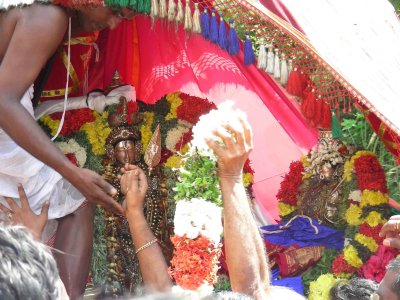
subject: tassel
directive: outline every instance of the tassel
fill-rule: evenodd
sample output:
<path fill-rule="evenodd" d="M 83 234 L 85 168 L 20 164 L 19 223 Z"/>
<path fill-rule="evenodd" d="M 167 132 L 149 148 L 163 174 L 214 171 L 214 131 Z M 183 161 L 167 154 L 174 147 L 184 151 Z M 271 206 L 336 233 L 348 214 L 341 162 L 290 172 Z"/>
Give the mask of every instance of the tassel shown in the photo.
<path fill-rule="evenodd" d="M 293 63 L 292 59 L 289 59 L 288 62 L 288 74 L 290 74 L 292 72 L 293 68 Z"/>
<path fill-rule="evenodd" d="M 187 31 L 191 31 L 192 29 L 192 18 L 190 4 L 189 0 L 186 0 L 185 12 L 184 21 L 184 29 Z"/>
<path fill-rule="evenodd" d="M 323 102 L 322 107 L 322 112 L 321 121 L 319 125 L 322 129 L 330 130 L 332 127 L 332 115 L 331 111 L 330 104 Z"/>
<path fill-rule="evenodd" d="M 159 4 L 158 0 L 151 0 L 151 11 L 150 15 L 154 23 L 154 19 L 158 17 L 159 13 Z"/>
<path fill-rule="evenodd" d="M 209 17 L 208 13 L 207 8 L 204 8 L 204 10 L 202 14 L 201 15 L 201 24 L 202 34 L 203 38 L 208 39 L 210 35 L 210 31 L 209 33 L 210 28 L 210 24 Z"/>
<path fill-rule="evenodd" d="M 281 75 L 280 70 L 280 64 L 279 51 L 276 47 L 275 49 L 274 66 L 274 72 L 273 74 L 275 79 L 279 79 Z"/>
<path fill-rule="evenodd" d="M 301 74 L 301 73 L 298 68 L 299 67 L 294 67 L 293 71 L 289 74 L 289 76 L 286 90 L 291 94 L 298 97 L 302 97 L 303 96 L 303 92 L 306 86 L 305 76 Z"/>
<path fill-rule="evenodd" d="M 168 20 L 169 22 L 173 22 L 175 20 L 176 12 L 175 10 L 176 8 L 175 0 L 169 0 L 168 5 Z"/>
<path fill-rule="evenodd" d="M 167 5 L 166 0 L 159 0 L 159 16 L 162 20 L 163 19 L 166 17 L 167 17 Z"/>
<path fill-rule="evenodd" d="M 182 0 L 178 0 L 177 9 L 176 17 L 175 20 L 177 24 L 181 24 L 182 23 L 184 18 L 183 7 Z"/>
<path fill-rule="evenodd" d="M 288 78 L 288 67 L 285 55 L 283 52 L 282 56 L 281 65 L 281 72 L 280 83 L 284 86 L 286 86 Z"/>
<path fill-rule="evenodd" d="M 235 55 L 239 52 L 240 48 L 239 42 L 236 31 L 234 27 L 235 25 L 233 20 L 230 20 L 229 22 L 230 26 L 229 35 L 229 42 L 228 51 L 231 55 Z"/>
<path fill-rule="evenodd" d="M 250 37 L 250 33 L 248 32 L 246 32 L 246 39 L 244 45 L 244 64 L 246 65 L 250 65 L 254 64 L 255 60 L 255 56 L 252 44 Z"/>
<path fill-rule="evenodd" d="M 332 136 L 334 140 L 335 139 L 342 138 L 342 133 L 341 129 L 340 124 L 337 117 L 335 113 L 335 110 L 332 110 L 331 125 Z"/>
<path fill-rule="evenodd" d="M 193 16 L 193 32 L 199 34 L 201 33 L 200 16 L 199 6 L 198 3 L 195 3 L 195 8 Z"/>
<path fill-rule="evenodd" d="M 220 46 L 223 50 L 227 50 L 228 44 L 228 42 L 226 32 L 226 24 L 223 18 L 223 14 L 221 12 L 220 16 L 219 33 L 219 37 L 218 42 Z"/>
<path fill-rule="evenodd" d="M 319 95 L 315 102 L 315 114 L 313 118 L 313 122 L 312 123 L 314 127 L 319 127 L 319 126 L 322 122 L 322 112 L 324 100 L 323 102 L 321 95 Z"/>
<path fill-rule="evenodd" d="M 312 120 L 315 114 L 315 93 L 315 89 L 311 89 L 313 90 L 308 94 L 307 98 L 303 99 L 302 103 L 301 104 L 301 109 L 303 113 L 303 114 L 308 120 Z"/>
<path fill-rule="evenodd" d="M 266 72 L 270 74 L 273 74 L 274 72 L 274 56 L 273 47 L 270 43 L 270 45 L 268 45 L 267 62 L 267 65 Z"/>
<path fill-rule="evenodd" d="M 217 43 L 218 41 L 218 24 L 216 16 L 215 10 L 212 10 L 211 13 L 210 30 L 210 41 L 214 43 Z"/>
<path fill-rule="evenodd" d="M 267 53 L 263 38 L 261 38 L 260 42 L 259 55 L 258 53 L 257 66 L 258 68 L 264 70 L 267 66 Z"/>

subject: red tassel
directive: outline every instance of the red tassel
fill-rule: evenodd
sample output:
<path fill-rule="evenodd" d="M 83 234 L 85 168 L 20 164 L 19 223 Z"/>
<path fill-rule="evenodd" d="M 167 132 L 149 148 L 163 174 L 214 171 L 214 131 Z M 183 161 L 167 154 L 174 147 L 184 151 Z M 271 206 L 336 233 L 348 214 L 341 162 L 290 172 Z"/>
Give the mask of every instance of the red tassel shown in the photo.
<path fill-rule="evenodd" d="M 303 114 L 308 120 L 312 120 L 314 118 L 315 112 L 315 104 L 316 98 L 315 100 L 314 88 L 308 95 L 305 99 L 303 99 L 301 107 Z"/>
<path fill-rule="evenodd" d="M 318 127 L 321 124 L 322 120 L 322 112 L 324 101 L 322 100 L 320 95 L 319 94 L 318 98 L 315 103 L 315 115 L 313 119 L 313 121 L 314 127 Z"/>
<path fill-rule="evenodd" d="M 322 118 L 320 123 L 320 127 L 323 129 L 326 129 L 331 130 L 332 115 L 331 110 L 330 104 L 327 103 L 323 101 L 322 110 Z"/>
<path fill-rule="evenodd" d="M 299 71 L 298 67 L 295 67 L 291 72 L 289 76 L 286 89 L 291 94 L 298 97 L 302 97 L 304 91 L 306 87 L 307 80 L 305 76 Z"/>

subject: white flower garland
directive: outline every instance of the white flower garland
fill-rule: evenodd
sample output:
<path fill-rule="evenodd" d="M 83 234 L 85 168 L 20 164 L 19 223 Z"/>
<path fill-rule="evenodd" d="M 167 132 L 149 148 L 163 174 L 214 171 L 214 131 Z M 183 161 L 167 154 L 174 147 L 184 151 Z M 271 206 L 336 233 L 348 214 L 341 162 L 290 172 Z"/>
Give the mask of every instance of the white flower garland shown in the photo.
<path fill-rule="evenodd" d="M 177 202 L 174 220 L 174 234 L 181 237 L 186 234 L 187 238 L 194 239 L 201 235 L 207 238 L 216 245 L 220 242 L 222 231 L 223 233 L 222 220 L 222 208 L 218 207 L 213 203 L 207 201 L 201 198 L 194 198 L 189 201 L 181 200 Z"/>
<path fill-rule="evenodd" d="M 84 167 L 85 163 L 86 163 L 87 157 L 86 150 L 77 143 L 74 139 L 71 139 L 67 142 L 55 142 L 56 146 L 60 149 L 63 154 L 73 153 L 75 156 L 80 167 Z"/>

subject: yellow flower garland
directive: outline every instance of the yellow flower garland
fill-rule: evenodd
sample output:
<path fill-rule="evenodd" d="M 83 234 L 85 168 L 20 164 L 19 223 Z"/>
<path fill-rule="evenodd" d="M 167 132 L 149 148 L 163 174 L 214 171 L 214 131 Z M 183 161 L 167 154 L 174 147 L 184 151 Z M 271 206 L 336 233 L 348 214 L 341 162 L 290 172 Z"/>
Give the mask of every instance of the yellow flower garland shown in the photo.
<path fill-rule="evenodd" d="M 54 120 L 48 115 L 44 115 L 40 120 L 50 129 L 52 137 L 53 136 L 57 133 L 57 132 L 60 122 L 60 120 Z"/>
<path fill-rule="evenodd" d="M 108 112 L 105 112 L 101 115 L 94 111 L 93 114 L 96 118 L 94 122 L 89 123 L 85 123 L 81 128 L 86 134 L 89 141 L 92 147 L 92 152 L 96 155 L 105 155 L 105 142 L 107 138 L 111 131 L 111 129 L 108 124 L 107 117 L 108 119 Z"/>
<path fill-rule="evenodd" d="M 344 259 L 345 259 L 347 263 L 356 268 L 360 268 L 363 264 L 362 260 L 359 258 L 357 249 L 353 246 L 351 245 L 347 245 L 344 250 Z"/>
<path fill-rule="evenodd" d="M 152 112 L 144 112 L 143 115 L 143 121 L 141 126 L 140 127 L 141 134 L 142 136 L 141 140 L 142 144 L 142 153 L 144 154 L 146 150 L 152 136 L 152 127 L 154 120 L 154 113 Z"/>
<path fill-rule="evenodd" d="M 253 175 L 250 173 L 244 173 L 242 177 L 243 184 L 246 188 L 247 187 L 253 182 Z"/>
<path fill-rule="evenodd" d="M 388 203 L 389 199 L 389 196 L 378 191 L 376 191 L 364 190 L 362 194 L 360 207 L 371 206 L 375 206 L 383 204 Z"/>
<path fill-rule="evenodd" d="M 382 218 L 381 214 L 375 211 L 373 211 L 368 214 L 368 215 L 365 219 L 365 220 L 368 224 L 371 227 L 375 227 L 379 225 L 380 224 L 384 224 L 387 220 Z"/>
<path fill-rule="evenodd" d="M 179 92 L 175 92 L 166 96 L 166 100 L 170 103 L 170 112 L 166 115 L 165 120 L 177 119 L 177 108 L 181 105 L 182 101 L 179 97 L 180 93 Z"/>
<path fill-rule="evenodd" d="M 296 207 L 288 204 L 281 201 L 279 201 L 278 206 L 279 212 L 282 217 L 287 215 L 291 213 L 296 210 Z"/>
<path fill-rule="evenodd" d="M 345 214 L 345 218 L 348 224 L 355 226 L 359 225 L 363 222 L 362 219 L 360 219 L 362 213 L 362 209 L 358 206 L 353 204 L 351 204 L 347 210 Z"/>
<path fill-rule="evenodd" d="M 339 280 L 332 274 L 321 274 L 323 275 L 319 276 L 317 280 L 311 282 L 310 285 L 309 291 L 310 289 L 310 291 L 308 299 L 311 300 L 324 300 L 329 299 L 329 294 L 330 290 L 335 283 Z"/>
<path fill-rule="evenodd" d="M 175 154 L 168 158 L 164 165 L 167 167 L 174 169 L 180 168 L 182 164 L 182 157 L 177 154 Z"/>
<path fill-rule="evenodd" d="M 358 232 L 355 236 L 355 240 L 361 244 L 366 247 L 373 253 L 374 253 L 377 251 L 378 247 L 378 245 L 374 239 L 372 238 L 359 233 Z"/>

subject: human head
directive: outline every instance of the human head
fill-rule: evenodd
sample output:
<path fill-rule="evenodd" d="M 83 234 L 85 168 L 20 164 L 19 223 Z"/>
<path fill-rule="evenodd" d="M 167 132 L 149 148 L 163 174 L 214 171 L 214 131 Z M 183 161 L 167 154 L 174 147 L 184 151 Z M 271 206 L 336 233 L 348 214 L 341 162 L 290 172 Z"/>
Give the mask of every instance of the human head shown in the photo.
<path fill-rule="evenodd" d="M 378 284 L 372 280 L 359 278 L 354 278 L 348 281 L 346 280 L 339 281 L 332 287 L 329 294 L 330 300 L 370 300 L 371 295 L 378 289 Z"/>
<path fill-rule="evenodd" d="M 59 289 L 60 279 L 55 261 L 49 250 L 41 243 L 33 239 L 32 235 L 23 227 L 2 224 L 0 227 L 0 299 L 4 300 L 27 299 L 36 299 L 41 300 L 60 299 L 60 293 Z"/>
<path fill-rule="evenodd" d="M 400 258 L 395 258 L 397 259 L 392 260 L 387 267 L 387 270 L 385 275 L 379 286 L 377 293 L 380 296 L 376 299 L 383 300 L 400 300 Z"/>
<path fill-rule="evenodd" d="M 135 10 L 131 7 L 107 6 L 80 6 L 82 7 L 76 8 L 77 16 L 79 24 L 82 30 L 86 32 L 90 32 L 97 31 L 107 28 L 112 29 L 116 28 L 119 23 L 124 19 L 129 20 L 133 18 L 135 14 Z"/>

